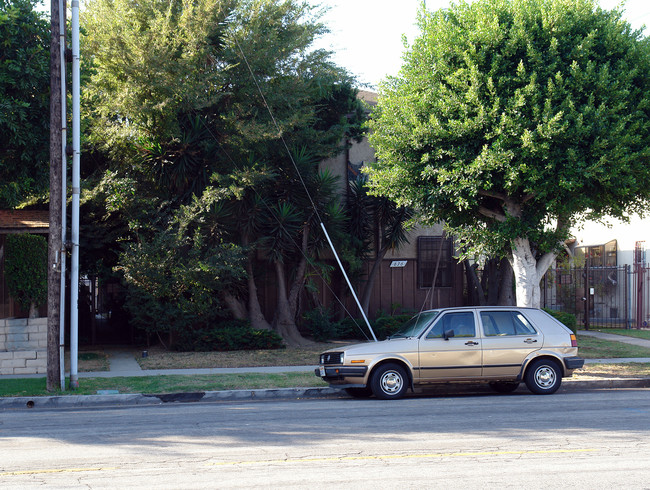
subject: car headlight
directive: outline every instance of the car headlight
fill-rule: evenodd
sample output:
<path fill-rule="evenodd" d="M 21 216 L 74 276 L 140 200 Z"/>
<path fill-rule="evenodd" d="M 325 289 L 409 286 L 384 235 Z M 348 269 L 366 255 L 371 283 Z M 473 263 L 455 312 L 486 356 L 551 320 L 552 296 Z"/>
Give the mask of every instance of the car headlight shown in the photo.
<path fill-rule="evenodd" d="M 320 364 L 325 365 L 329 365 L 344 364 L 344 352 L 327 352 L 320 355 Z"/>

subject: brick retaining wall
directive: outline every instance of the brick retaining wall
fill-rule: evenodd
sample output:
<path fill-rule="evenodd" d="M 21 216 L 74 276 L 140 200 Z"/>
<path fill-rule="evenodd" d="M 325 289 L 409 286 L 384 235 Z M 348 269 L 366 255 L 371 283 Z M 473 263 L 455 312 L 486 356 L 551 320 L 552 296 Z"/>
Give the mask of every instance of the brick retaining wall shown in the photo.
<path fill-rule="evenodd" d="M 0 319 L 0 375 L 23 374 L 45 374 L 47 370 L 47 318 L 35 318 L 33 319 Z"/>

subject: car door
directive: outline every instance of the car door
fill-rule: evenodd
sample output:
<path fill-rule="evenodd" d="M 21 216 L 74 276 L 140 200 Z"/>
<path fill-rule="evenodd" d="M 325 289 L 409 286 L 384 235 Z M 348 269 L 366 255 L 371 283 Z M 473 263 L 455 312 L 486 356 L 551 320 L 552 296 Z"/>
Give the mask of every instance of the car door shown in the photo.
<path fill-rule="evenodd" d="M 482 347 L 483 353 L 483 376 L 496 378 L 501 377 L 515 377 L 520 373 L 522 364 L 530 353 L 540 349 L 543 344 L 543 335 L 534 328 L 521 311 L 505 309 L 503 310 L 487 310 L 479 311 L 479 317 L 483 333 Z"/>
<path fill-rule="evenodd" d="M 481 339 L 477 336 L 476 319 L 473 310 L 447 312 L 440 316 L 428 331 L 421 338 L 419 342 L 419 362 L 420 382 L 433 381 L 447 379 L 451 380 L 456 379 L 476 378 L 481 376 L 482 357 L 481 348 Z M 453 331 L 454 335 L 446 339 L 444 333 Z"/>

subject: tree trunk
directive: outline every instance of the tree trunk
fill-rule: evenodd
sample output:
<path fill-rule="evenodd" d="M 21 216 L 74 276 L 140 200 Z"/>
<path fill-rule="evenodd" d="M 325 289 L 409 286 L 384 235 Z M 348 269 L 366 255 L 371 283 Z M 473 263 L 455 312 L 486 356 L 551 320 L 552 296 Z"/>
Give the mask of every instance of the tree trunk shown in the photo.
<path fill-rule="evenodd" d="M 33 318 L 37 318 L 38 316 L 38 307 L 35 302 L 34 304 L 33 301 L 30 305 L 28 316 L 30 319 Z"/>
<path fill-rule="evenodd" d="M 255 329 L 271 330 L 271 326 L 264 316 L 259 302 L 258 291 L 255 280 L 253 262 L 254 250 L 248 252 L 248 254 L 245 267 L 247 275 L 248 300 L 247 305 L 247 316 L 251 323 L 251 326 Z M 248 247 L 250 243 L 249 237 L 246 233 L 242 233 L 241 240 L 243 246 Z"/>
<path fill-rule="evenodd" d="M 277 295 L 278 293 L 276 315 L 274 321 L 274 329 L 283 339 L 289 346 L 300 346 L 310 344 L 307 340 L 303 338 L 299 331 L 295 322 L 295 314 L 292 310 L 288 296 L 286 281 L 286 276 L 283 264 L 276 261 L 274 264 L 276 273 L 277 285 Z"/>
<path fill-rule="evenodd" d="M 388 249 L 383 249 L 377 256 L 374 261 L 372 265 L 369 273 L 367 279 L 360 301 L 361 306 L 365 314 L 368 315 L 369 305 L 377 274 L 379 272 L 381 263 Z"/>
<path fill-rule="evenodd" d="M 485 297 L 485 305 L 496 305 L 498 300 L 500 281 L 500 260 L 495 258 L 487 260 L 484 270 L 482 280 L 483 290 Z"/>
<path fill-rule="evenodd" d="M 60 47 L 60 18 L 59 1 L 53 0 L 51 4 L 51 24 L 50 67 L 51 73 L 50 94 L 50 190 L 49 213 L 48 260 L 47 331 L 47 372 L 46 385 L 48 392 L 61 388 L 60 373 L 61 362 L 59 349 L 60 339 L 60 306 L 61 276 L 60 257 L 62 246 L 61 212 L 62 208 L 62 165 L 63 159 L 62 136 L 61 66 Z"/>
<path fill-rule="evenodd" d="M 248 257 L 246 263 L 248 294 L 248 318 L 250 319 L 251 325 L 254 329 L 258 329 L 271 330 L 271 326 L 264 316 L 259 302 L 258 291 L 256 285 L 252 263 L 252 258 Z"/>
<path fill-rule="evenodd" d="M 516 304 L 513 288 L 513 283 L 514 277 L 511 265 L 508 259 L 502 259 L 499 268 L 500 273 L 499 284 L 499 293 L 497 303 L 498 306 L 510 306 Z"/>
<path fill-rule="evenodd" d="M 246 309 L 241 301 L 233 295 L 229 293 L 223 293 L 223 300 L 226 304 L 229 310 L 232 314 L 235 319 L 242 320 L 248 319 L 248 317 Z"/>
<path fill-rule="evenodd" d="M 292 314 L 292 318 L 295 318 L 298 312 L 299 300 L 300 294 L 304 286 L 305 279 L 307 268 L 307 260 L 308 244 L 310 229 L 309 225 L 305 225 L 303 229 L 302 241 L 301 245 L 302 251 L 302 256 L 295 270 L 294 280 L 289 291 L 288 299 L 290 310 Z"/>
<path fill-rule="evenodd" d="M 531 249 L 529 240 L 526 238 L 515 238 L 512 253 L 511 264 L 514 272 L 516 291 L 517 306 L 539 308 L 541 304 L 541 294 L 540 283 L 541 279 L 557 255 L 553 253 L 547 253 L 537 261 Z"/>
<path fill-rule="evenodd" d="M 467 299 L 470 305 L 484 306 L 485 298 L 481 283 L 478 279 L 476 272 L 477 264 L 471 265 L 467 259 L 463 261 L 465 271 L 468 289 L 468 297 Z"/>

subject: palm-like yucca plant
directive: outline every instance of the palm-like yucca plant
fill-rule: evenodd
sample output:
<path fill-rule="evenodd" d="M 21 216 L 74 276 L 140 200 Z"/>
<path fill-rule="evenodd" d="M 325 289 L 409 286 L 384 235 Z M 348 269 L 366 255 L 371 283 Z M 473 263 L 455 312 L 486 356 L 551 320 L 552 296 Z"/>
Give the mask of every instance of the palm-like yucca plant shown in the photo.
<path fill-rule="evenodd" d="M 353 242 L 353 246 L 359 255 L 371 262 L 370 268 L 361 298 L 362 309 L 367 313 L 376 275 L 382 261 L 388 250 L 397 249 L 408 242 L 408 236 L 409 222 L 413 215 L 410 209 L 398 206 L 388 198 L 368 195 L 365 179 L 360 178 L 350 182 L 350 193 L 346 202 L 349 214 L 348 229 Z"/>
<path fill-rule="evenodd" d="M 169 196 L 184 202 L 193 195 L 200 195 L 208 184 L 210 175 L 213 171 L 218 147 L 217 143 L 199 115 L 192 117 L 183 117 L 180 123 L 180 135 L 166 142 L 154 141 L 143 142 L 138 148 L 141 160 L 147 171 L 153 178 L 160 188 L 166 191 Z"/>

